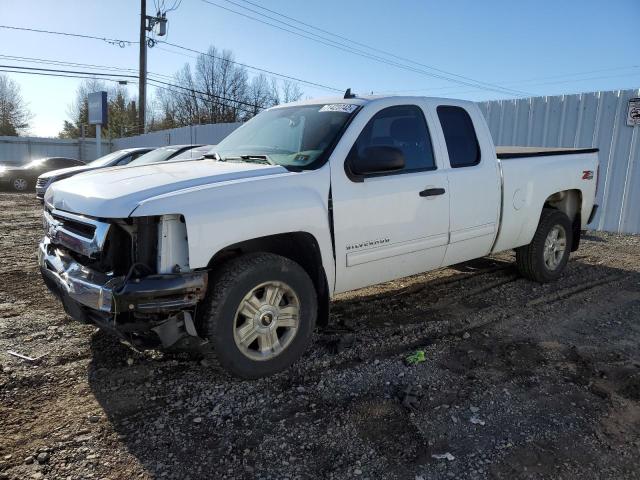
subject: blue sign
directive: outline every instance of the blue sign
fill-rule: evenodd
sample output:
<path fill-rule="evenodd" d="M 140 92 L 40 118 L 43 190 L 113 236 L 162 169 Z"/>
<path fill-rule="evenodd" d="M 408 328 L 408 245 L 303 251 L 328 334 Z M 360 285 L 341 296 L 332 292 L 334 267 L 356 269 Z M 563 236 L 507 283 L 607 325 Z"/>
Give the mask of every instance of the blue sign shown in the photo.
<path fill-rule="evenodd" d="M 95 125 L 96 124 L 106 125 L 108 117 L 107 114 L 108 109 L 107 104 L 107 92 L 101 91 L 100 92 L 96 92 L 88 94 L 88 116 L 89 124 Z"/>

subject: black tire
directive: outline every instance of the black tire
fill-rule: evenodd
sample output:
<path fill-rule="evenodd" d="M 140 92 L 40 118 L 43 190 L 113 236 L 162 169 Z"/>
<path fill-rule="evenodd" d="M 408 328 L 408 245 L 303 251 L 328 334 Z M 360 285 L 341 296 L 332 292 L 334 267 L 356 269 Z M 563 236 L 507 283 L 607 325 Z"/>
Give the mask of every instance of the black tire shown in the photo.
<path fill-rule="evenodd" d="M 542 212 L 538 226 L 533 238 L 530 244 L 516 249 L 516 264 L 521 274 L 528 279 L 541 283 L 545 283 L 553 281 L 560 277 L 564 270 L 569 259 L 572 242 L 573 229 L 570 221 L 566 214 L 558 210 L 548 208 L 544 208 Z M 566 244 L 564 253 L 555 269 L 550 269 L 545 262 L 544 258 L 545 242 L 552 229 L 558 225 L 564 229 L 566 237 Z"/>
<path fill-rule="evenodd" d="M 28 178 L 24 177 L 15 177 L 10 179 L 10 187 L 13 191 L 17 192 L 21 192 L 21 193 L 29 191 L 31 187 L 31 182 Z M 23 188 L 18 188 L 17 183 L 23 186 Z"/>
<path fill-rule="evenodd" d="M 244 379 L 254 379 L 274 374 L 287 368 L 303 354 L 309 343 L 315 326 L 317 315 L 317 297 L 313 282 L 302 267 L 288 258 L 268 253 L 251 253 L 231 260 L 222 265 L 212 276 L 198 319 L 198 324 L 204 337 L 210 341 L 215 355 L 222 366 L 231 373 Z M 293 290 L 299 301 L 298 327 L 287 346 L 274 357 L 266 360 L 255 360 L 250 358 L 241 351 L 234 339 L 234 329 L 238 320 L 237 311 L 244 297 L 254 289 L 265 282 L 282 282 Z"/>

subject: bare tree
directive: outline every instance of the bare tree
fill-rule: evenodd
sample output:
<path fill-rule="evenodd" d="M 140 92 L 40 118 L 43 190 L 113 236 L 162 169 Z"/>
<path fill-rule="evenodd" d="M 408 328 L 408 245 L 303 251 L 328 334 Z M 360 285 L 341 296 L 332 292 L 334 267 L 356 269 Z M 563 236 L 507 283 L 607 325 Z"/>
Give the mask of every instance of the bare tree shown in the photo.
<path fill-rule="evenodd" d="M 295 101 L 302 97 L 302 91 L 297 83 L 285 81 L 281 84 L 273 78 L 269 81 L 263 73 L 250 79 L 246 69 L 234 61 L 233 54 L 229 50 L 220 51 L 211 45 L 206 53 L 198 55 L 193 69 L 188 63 L 174 75 L 174 86 L 163 87 L 157 90 L 154 103 L 154 112 L 151 117 L 152 129 L 170 128 L 195 124 L 246 121 L 264 109 L 283 102 Z"/>
<path fill-rule="evenodd" d="M 282 92 L 282 97 L 283 103 L 287 103 L 297 101 L 302 97 L 303 93 L 298 83 L 293 82 L 288 80 L 284 80 L 281 88 Z"/>
<path fill-rule="evenodd" d="M 18 136 L 27 132 L 32 115 L 22 97 L 18 84 L 4 75 L 0 75 L 0 135 L 11 136 Z"/>
<path fill-rule="evenodd" d="M 260 107 L 266 107 L 275 104 L 275 101 L 272 88 L 264 74 L 260 74 L 252 79 L 248 89 L 247 100 L 252 106 L 250 107 L 253 116 L 260 112 Z"/>

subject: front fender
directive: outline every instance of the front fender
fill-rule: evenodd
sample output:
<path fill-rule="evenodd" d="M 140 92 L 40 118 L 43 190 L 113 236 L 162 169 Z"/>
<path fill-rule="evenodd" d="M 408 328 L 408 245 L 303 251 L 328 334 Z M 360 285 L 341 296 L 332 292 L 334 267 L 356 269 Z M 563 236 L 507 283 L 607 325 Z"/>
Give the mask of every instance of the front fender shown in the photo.
<path fill-rule="evenodd" d="M 328 204 L 329 186 L 329 168 L 326 166 L 318 170 L 302 172 L 288 172 L 284 174 L 230 181 L 196 187 L 154 197 L 144 201 L 131 213 L 131 217 L 155 216 L 171 214 L 184 215 L 188 237 L 189 266 L 193 269 L 205 268 L 212 257 L 225 247 L 251 239 L 290 232 L 306 232 L 314 236 L 319 246 L 324 268 L 330 288 L 334 286 L 335 268 L 329 224 Z"/>

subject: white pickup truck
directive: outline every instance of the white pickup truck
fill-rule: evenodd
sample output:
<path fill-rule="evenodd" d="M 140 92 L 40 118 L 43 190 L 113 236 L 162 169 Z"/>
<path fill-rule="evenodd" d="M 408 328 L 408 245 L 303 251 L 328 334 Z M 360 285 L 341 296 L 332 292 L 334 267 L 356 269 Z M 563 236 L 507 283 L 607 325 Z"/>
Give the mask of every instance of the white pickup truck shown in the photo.
<path fill-rule="evenodd" d="M 257 378 L 285 369 L 305 351 L 316 324 L 327 323 L 330 300 L 335 294 L 513 249 L 522 275 L 536 282 L 549 282 L 560 275 L 594 213 L 598 165 L 597 149 L 495 148 L 480 109 L 472 102 L 420 97 L 356 97 L 348 92 L 343 98 L 297 102 L 267 109 L 229 135 L 205 160 L 108 169 L 82 174 L 53 184 L 45 194 L 45 236 L 39 246 L 39 262 L 46 284 L 60 297 L 69 316 L 104 328 L 137 348 L 187 349 L 214 352 L 221 364 L 238 377 Z"/>

